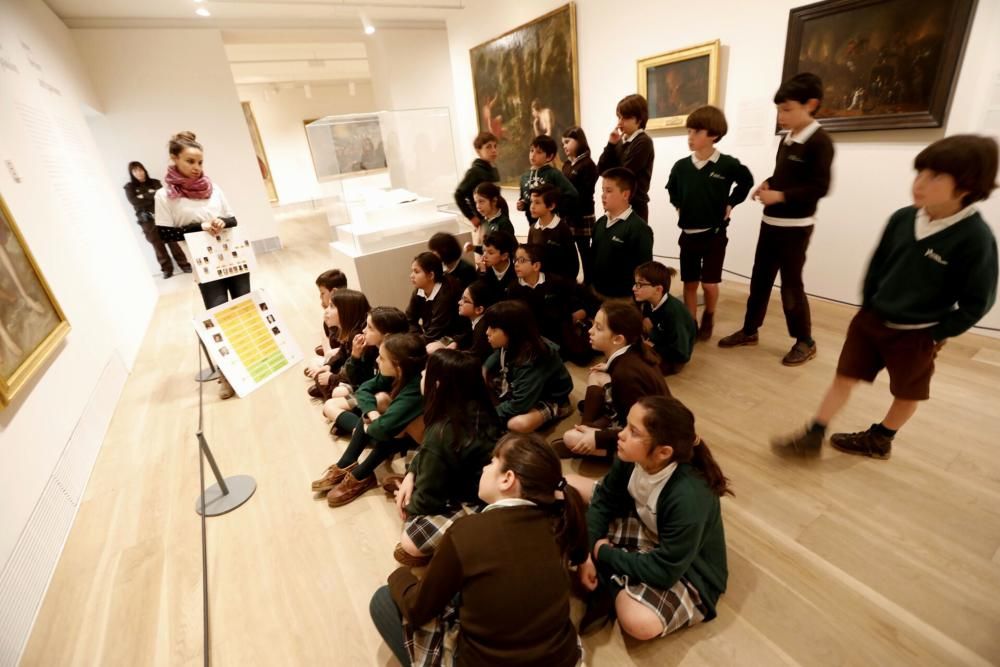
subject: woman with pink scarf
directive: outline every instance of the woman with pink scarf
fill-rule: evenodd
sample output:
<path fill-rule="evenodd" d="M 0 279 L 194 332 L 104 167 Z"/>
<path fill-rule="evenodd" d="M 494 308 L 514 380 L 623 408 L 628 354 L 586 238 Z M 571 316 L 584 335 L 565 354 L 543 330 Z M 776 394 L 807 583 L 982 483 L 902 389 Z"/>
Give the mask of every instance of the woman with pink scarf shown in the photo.
<path fill-rule="evenodd" d="M 203 170 L 204 151 L 192 132 L 179 132 L 171 138 L 169 144 L 170 165 L 165 176 L 165 186 L 155 193 L 155 220 L 158 230 L 166 242 L 183 240 L 183 234 L 199 231 L 217 233 L 225 228 L 236 226 L 237 222 L 220 187 L 212 182 Z M 209 282 L 200 282 L 197 270 L 194 274 L 207 310 L 250 292 L 250 274 L 225 277 Z M 221 380 L 220 398 L 231 398 L 235 393 L 224 375 Z"/>

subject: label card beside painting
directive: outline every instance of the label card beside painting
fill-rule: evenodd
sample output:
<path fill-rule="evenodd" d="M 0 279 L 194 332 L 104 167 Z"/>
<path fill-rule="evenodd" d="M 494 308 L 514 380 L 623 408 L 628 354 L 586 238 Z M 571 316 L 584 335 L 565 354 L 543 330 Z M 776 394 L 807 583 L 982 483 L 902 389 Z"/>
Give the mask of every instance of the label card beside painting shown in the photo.
<path fill-rule="evenodd" d="M 205 283 L 250 272 L 255 269 L 256 263 L 254 252 L 248 240 L 243 239 L 237 228 L 228 228 L 217 234 L 212 234 L 204 231 L 185 234 L 185 240 L 194 263 L 194 267 L 200 283 Z"/>

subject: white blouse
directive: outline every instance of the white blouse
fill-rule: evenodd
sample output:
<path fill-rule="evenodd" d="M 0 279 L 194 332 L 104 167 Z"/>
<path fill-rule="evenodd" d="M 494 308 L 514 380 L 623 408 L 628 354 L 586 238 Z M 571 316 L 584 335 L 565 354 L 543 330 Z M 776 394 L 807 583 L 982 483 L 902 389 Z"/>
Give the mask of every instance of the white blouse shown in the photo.
<path fill-rule="evenodd" d="M 182 227 L 193 222 L 204 223 L 215 218 L 234 217 L 221 187 L 213 183 L 212 195 L 207 199 L 190 199 L 184 197 L 173 199 L 167 197 L 167 185 L 157 191 L 154 198 L 155 210 L 155 222 L 156 226 L 173 227 Z"/>

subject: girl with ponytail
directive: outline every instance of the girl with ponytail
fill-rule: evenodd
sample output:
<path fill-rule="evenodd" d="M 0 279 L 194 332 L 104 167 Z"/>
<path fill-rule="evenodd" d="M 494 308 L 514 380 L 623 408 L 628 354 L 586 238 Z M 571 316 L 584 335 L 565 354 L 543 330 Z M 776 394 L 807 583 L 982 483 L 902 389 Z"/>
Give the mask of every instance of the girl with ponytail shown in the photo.
<path fill-rule="evenodd" d="M 591 557 L 578 569 L 582 584 L 592 592 L 580 628 L 582 635 L 599 629 L 616 615 L 623 632 L 641 640 L 648 640 L 715 617 L 717 600 L 725 590 L 728 576 L 725 541 L 719 497 L 731 493 L 728 479 L 724 476 L 706 444 L 696 434 L 693 414 L 675 398 L 649 395 L 638 400 L 628 414 L 627 424 L 618 437 L 617 456 L 610 471 L 594 488 L 587 516 Z"/>
<path fill-rule="evenodd" d="M 570 619 L 570 585 L 566 563 L 578 563 L 586 557 L 587 531 L 583 501 L 576 490 L 566 484 L 558 457 L 542 439 L 533 435 L 510 433 L 499 441 L 493 451 L 491 462 L 482 470 L 478 496 L 488 505 L 482 512 L 457 519 L 440 541 L 421 581 L 406 568 L 397 569 L 371 599 L 371 613 L 377 629 L 403 665 L 417 664 L 472 665 L 516 664 L 528 667 L 570 667 L 579 664 L 583 652 Z M 442 651 L 431 658 L 426 654 L 430 647 Z"/>

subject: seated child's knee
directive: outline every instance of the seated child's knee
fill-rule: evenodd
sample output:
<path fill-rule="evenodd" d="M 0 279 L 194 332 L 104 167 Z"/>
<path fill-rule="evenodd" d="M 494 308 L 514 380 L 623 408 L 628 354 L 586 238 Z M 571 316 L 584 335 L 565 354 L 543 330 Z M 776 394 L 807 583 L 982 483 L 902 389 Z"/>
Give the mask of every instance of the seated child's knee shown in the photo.
<path fill-rule="evenodd" d="M 520 433 L 529 433 L 533 430 L 527 415 L 517 415 L 509 419 L 507 425 L 509 431 Z"/>
<path fill-rule="evenodd" d="M 400 544 L 405 552 L 414 557 L 418 557 L 426 555 L 420 551 L 409 536 L 408 536 L 404 530 L 400 539 Z"/>
<path fill-rule="evenodd" d="M 616 599 L 616 609 L 619 625 L 623 633 L 641 641 L 646 641 L 660 637 L 663 633 L 664 627 L 662 622 L 656 614 L 630 597 L 622 590 Z"/>
<path fill-rule="evenodd" d="M 346 398 L 351 395 L 351 390 L 347 387 L 341 384 L 334 388 L 331 394 L 333 398 Z"/>

